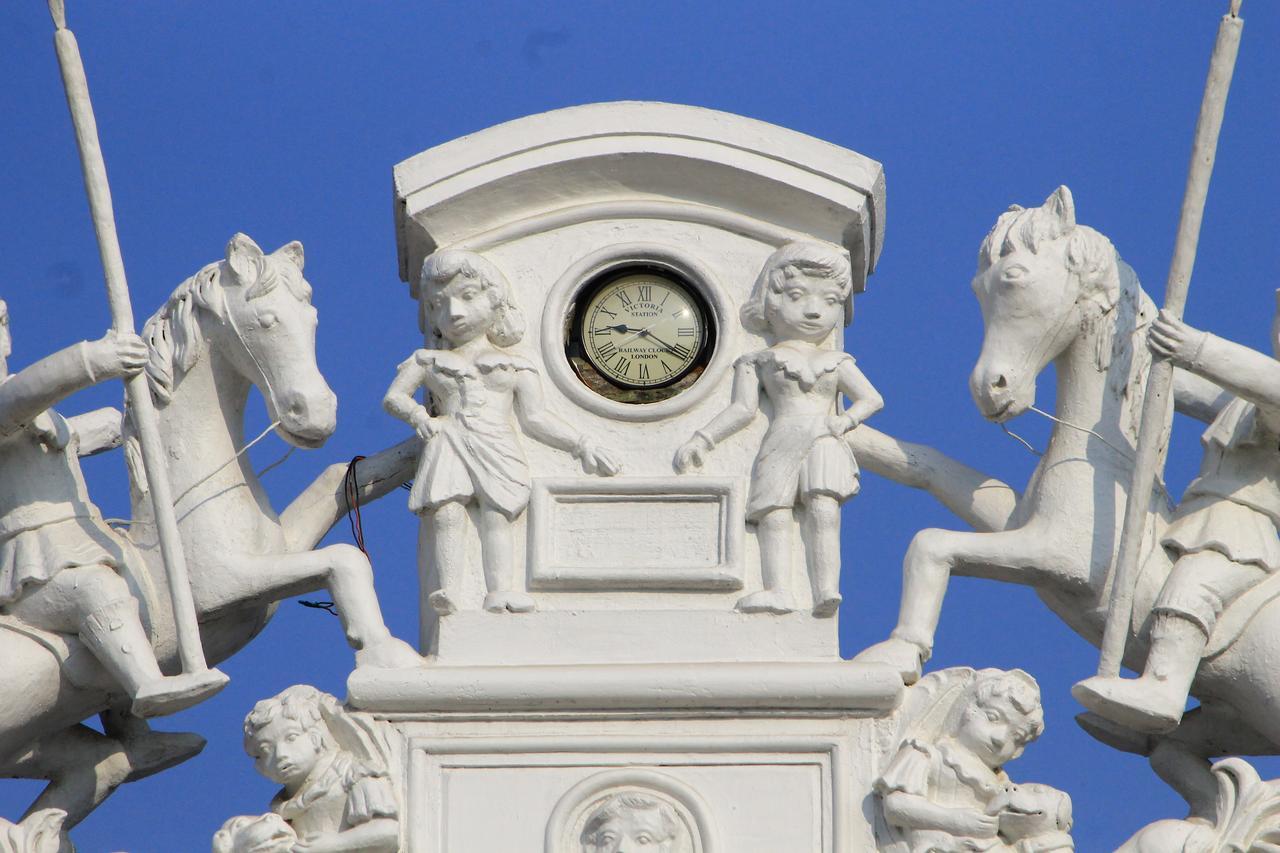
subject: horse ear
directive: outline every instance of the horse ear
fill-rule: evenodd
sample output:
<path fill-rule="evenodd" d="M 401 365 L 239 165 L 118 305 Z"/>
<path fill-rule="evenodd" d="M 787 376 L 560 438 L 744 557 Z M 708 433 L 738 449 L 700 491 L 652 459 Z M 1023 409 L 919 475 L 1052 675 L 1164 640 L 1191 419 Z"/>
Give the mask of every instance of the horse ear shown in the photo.
<path fill-rule="evenodd" d="M 304 255 L 303 246 L 300 242 L 295 240 L 281 247 L 271 254 L 273 257 L 282 256 L 291 262 L 301 272 L 304 267 Z"/>
<path fill-rule="evenodd" d="M 1047 210 L 1058 220 L 1062 232 L 1068 231 L 1075 227 L 1076 223 L 1073 198 L 1070 189 L 1062 184 L 1050 195 L 1043 206 Z"/>
<path fill-rule="evenodd" d="M 226 261 L 240 283 L 248 283 L 256 281 L 262 268 L 263 260 L 263 252 L 253 240 L 243 233 L 236 233 L 227 244 Z"/>

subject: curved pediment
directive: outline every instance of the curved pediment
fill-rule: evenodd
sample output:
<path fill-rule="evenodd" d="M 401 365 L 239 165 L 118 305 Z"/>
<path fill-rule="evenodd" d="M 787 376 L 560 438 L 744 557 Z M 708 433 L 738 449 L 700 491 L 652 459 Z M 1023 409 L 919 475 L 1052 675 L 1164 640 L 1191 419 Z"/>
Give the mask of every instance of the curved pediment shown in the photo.
<path fill-rule="evenodd" d="M 855 152 L 766 122 L 703 108 L 652 102 L 613 102 L 572 107 L 518 119 L 442 144 L 399 163 L 394 170 L 400 277 L 412 283 L 425 256 L 440 246 L 463 246 L 479 251 L 520 237 L 594 218 L 656 218 L 707 223 L 776 244 L 807 235 L 845 246 L 853 259 L 855 290 L 863 290 L 883 244 L 885 183 L 881 164 Z"/>

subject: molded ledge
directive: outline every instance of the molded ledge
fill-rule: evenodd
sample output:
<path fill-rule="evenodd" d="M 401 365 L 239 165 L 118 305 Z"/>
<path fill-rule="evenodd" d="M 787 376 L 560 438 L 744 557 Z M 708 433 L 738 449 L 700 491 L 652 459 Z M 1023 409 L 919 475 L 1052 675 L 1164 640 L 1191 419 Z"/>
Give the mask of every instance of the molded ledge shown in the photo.
<path fill-rule="evenodd" d="M 356 709 L 378 713 L 618 711 L 780 710 L 867 715 L 891 712 L 900 704 L 904 689 L 898 673 L 888 667 L 837 661 L 830 662 L 710 663 L 525 666 L 428 666 L 412 670 L 358 669 L 348 679 L 348 702 Z"/>

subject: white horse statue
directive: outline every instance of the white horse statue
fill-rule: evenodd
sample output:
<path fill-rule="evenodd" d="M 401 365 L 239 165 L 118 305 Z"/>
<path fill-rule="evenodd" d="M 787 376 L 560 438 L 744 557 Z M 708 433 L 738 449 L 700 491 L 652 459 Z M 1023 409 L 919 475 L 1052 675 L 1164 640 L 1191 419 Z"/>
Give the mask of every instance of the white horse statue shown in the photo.
<path fill-rule="evenodd" d="M 369 560 L 353 546 L 314 547 L 346 510 L 342 489 L 346 465 L 333 465 L 278 516 L 245 456 L 236 453 L 244 444 L 243 416 L 250 387 L 261 390 L 277 433 L 294 446 L 320 447 L 336 427 L 336 398 L 321 375 L 315 361 L 316 314 L 303 273 L 303 247 L 295 241 L 268 255 L 246 236 L 237 234 L 229 243 L 225 260 L 210 264 L 179 286 L 143 329 L 149 352 L 147 375 L 158 412 L 204 650 L 210 665 L 229 657 L 261 631 L 280 599 L 324 588 L 332 595 L 358 666 L 407 667 L 423 663 L 415 650 L 390 635 L 378 607 Z M 75 825 L 119 785 L 184 761 L 204 747 L 197 735 L 151 732 L 141 719 L 127 715 L 120 689 L 75 637 L 23 629 L 9 620 L 0 633 L 6 699 L 0 699 L 0 775 L 50 780 L 27 814 L 52 807 L 66 812 L 65 829 Z M 146 485 L 136 453 L 130 453 L 133 522 L 120 538 L 129 583 L 139 601 L 158 661 L 167 673 L 179 670 L 175 628 Z M 361 464 L 360 497 L 372 500 L 410 477 L 418 445 L 412 439 Z M 80 722 L 101 713 L 105 736 Z"/>
<path fill-rule="evenodd" d="M 1123 521 L 1150 357 L 1145 334 L 1156 308 L 1104 235 L 1076 223 L 1071 193 L 1062 186 L 1039 209 L 1014 207 L 1001 216 L 981 247 L 973 288 L 981 305 L 986 336 L 969 384 L 982 415 L 998 423 L 1019 415 L 1034 404 L 1036 377 L 1052 362 L 1057 374 L 1056 424 L 1046 450 L 1023 494 L 923 446 L 899 442 L 864 426 L 849 435 L 857 457 L 871 470 L 933 494 L 975 528 L 975 533 L 926 528 L 915 536 L 904 559 L 904 587 L 898 624 L 890 639 L 865 650 L 857 660 L 894 664 L 910 684 L 929 655 L 949 577 L 953 574 L 1027 584 L 1074 630 L 1096 646 L 1101 642 L 1110 591 L 1108 587 Z M 1224 754 L 1275 754 L 1280 743 L 1280 672 L 1272 663 L 1280 653 L 1280 605 L 1253 597 L 1225 612 L 1192 688 L 1201 702 L 1172 733 L 1157 739 L 1118 729 L 1089 714 L 1080 719 L 1087 730 L 1115 747 L 1150 755 L 1154 770 L 1190 802 L 1193 812 L 1211 816 L 1218 789 L 1207 759 Z M 1165 493 L 1151 495 L 1124 664 L 1140 671 L 1148 651 L 1147 630 L 1153 603 L 1170 571 L 1170 559 L 1158 542 L 1172 515 Z M 1230 396 L 1212 384 L 1178 370 L 1174 397 L 1179 411 L 1209 422 Z"/>

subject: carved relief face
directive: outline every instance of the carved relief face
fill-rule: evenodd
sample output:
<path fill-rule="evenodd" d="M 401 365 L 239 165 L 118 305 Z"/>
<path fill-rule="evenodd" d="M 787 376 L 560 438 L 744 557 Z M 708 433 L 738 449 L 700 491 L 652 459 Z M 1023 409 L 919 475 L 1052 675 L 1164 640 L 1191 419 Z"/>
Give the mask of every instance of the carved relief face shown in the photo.
<path fill-rule="evenodd" d="M 800 271 L 792 270 L 782 283 L 781 292 L 772 295 L 766 302 L 767 317 L 771 329 L 778 338 L 785 340 L 800 340 L 816 343 L 823 341 L 844 318 L 845 295 L 839 282 L 828 279 L 812 277 Z"/>
<path fill-rule="evenodd" d="M 994 697 L 983 703 L 974 703 L 967 708 L 961 718 L 955 740 L 989 767 L 996 768 L 1019 756 L 1026 745 L 1020 731 L 1024 716 L 1005 697 Z"/>
<path fill-rule="evenodd" d="M 665 835 L 662 818 L 658 810 L 630 811 L 613 817 L 606 822 L 597 833 L 592 853 L 670 853 L 673 839 Z"/>
<path fill-rule="evenodd" d="M 584 853 L 674 853 L 678 829 L 677 819 L 666 804 L 646 798 L 622 796 L 609 800 L 589 819 L 582 839 Z"/>
<path fill-rule="evenodd" d="M 261 728 L 257 734 L 254 745 L 255 767 L 263 776 L 288 788 L 294 788 L 304 782 L 317 765 L 323 753 L 312 733 L 306 730 L 295 721 L 280 716 Z"/>
<path fill-rule="evenodd" d="M 432 283 L 428 289 L 428 309 L 430 322 L 444 340 L 456 348 L 488 332 L 495 320 L 496 310 L 492 299 L 478 280 L 462 275 L 456 275 L 443 286 Z"/>

